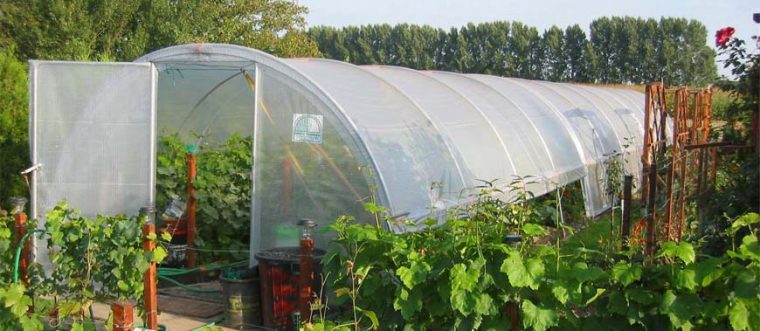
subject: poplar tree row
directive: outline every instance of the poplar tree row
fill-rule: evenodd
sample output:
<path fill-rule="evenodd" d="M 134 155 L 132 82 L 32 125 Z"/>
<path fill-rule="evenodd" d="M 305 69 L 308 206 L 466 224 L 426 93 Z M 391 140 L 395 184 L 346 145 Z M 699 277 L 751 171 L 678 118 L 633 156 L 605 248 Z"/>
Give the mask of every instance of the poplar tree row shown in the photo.
<path fill-rule="evenodd" d="M 501 21 L 468 25 L 447 30 L 418 25 L 400 24 L 393 26 L 387 24 L 356 26 L 341 28 L 319 26 L 309 29 L 308 33 L 316 42 L 323 56 L 356 64 L 389 64 L 425 70 L 440 70 L 559 81 L 602 83 L 643 83 L 662 80 L 671 85 L 685 84 L 702 85 L 712 82 L 717 76 L 714 50 L 707 46 L 707 30 L 700 21 L 677 18 L 646 19 L 630 17 L 602 17 L 591 22 L 589 35 L 577 24 L 564 29 L 554 26 L 542 32 L 535 28 L 522 23 Z"/>

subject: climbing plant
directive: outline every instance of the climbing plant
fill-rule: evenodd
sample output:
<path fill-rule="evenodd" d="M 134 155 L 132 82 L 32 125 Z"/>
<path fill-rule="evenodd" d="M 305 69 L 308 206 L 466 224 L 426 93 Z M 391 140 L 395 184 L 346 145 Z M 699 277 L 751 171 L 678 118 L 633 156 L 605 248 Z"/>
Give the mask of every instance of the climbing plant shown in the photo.
<path fill-rule="evenodd" d="M 735 220 L 724 236 L 733 237 L 741 232 L 732 249 L 720 256 L 697 256 L 698 247 L 688 242 L 665 242 L 654 256 L 643 256 L 638 249 L 609 254 L 586 248 L 577 249 L 570 254 L 559 247 L 530 244 L 546 234 L 544 227 L 531 218 L 520 221 L 520 215 L 529 215 L 526 210 L 502 213 L 513 208 L 533 208 L 528 204 L 518 203 L 509 208 L 490 208 L 500 204 L 485 194 L 477 205 L 451 217 L 441 227 L 434 227 L 437 222 L 426 222 L 428 230 L 401 235 L 391 234 L 375 226 L 356 223 L 349 217 L 342 217 L 333 226 L 337 247 L 325 257 L 325 277 L 332 285 L 339 302 L 348 305 L 339 320 L 314 318 L 314 329 L 329 328 L 352 330 L 360 328 L 424 330 L 446 328 L 495 330 L 502 329 L 514 321 L 527 330 L 567 329 L 602 330 L 614 329 L 631 330 L 660 326 L 666 329 L 715 329 L 756 330 L 760 322 L 760 252 L 758 241 L 760 214 L 748 214 Z M 505 240 L 507 234 L 521 234 L 522 241 Z"/>
<path fill-rule="evenodd" d="M 200 145 L 196 155 L 197 165 L 197 176 L 193 184 L 196 190 L 197 212 L 197 237 L 195 245 L 203 262 L 217 259 L 238 260 L 247 256 L 250 216 L 252 156 L 252 138 L 233 135 L 219 145 L 207 144 Z M 161 211 L 168 205 L 174 195 L 186 201 L 187 176 L 186 155 L 186 146 L 176 133 L 161 137 L 157 165 L 157 205 Z"/>

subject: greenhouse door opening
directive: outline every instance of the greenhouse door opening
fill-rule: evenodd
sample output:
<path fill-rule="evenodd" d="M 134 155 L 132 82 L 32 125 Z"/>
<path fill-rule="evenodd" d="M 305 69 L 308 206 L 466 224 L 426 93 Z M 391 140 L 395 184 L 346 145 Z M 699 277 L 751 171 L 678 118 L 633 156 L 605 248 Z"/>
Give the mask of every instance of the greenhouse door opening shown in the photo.
<path fill-rule="evenodd" d="M 201 263 L 220 259 L 237 261 L 248 259 L 251 206 L 253 136 L 256 83 L 256 72 L 255 63 L 248 61 L 199 62 L 195 61 L 161 61 L 154 63 L 158 71 L 157 110 L 158 125 L 156 205 L 160 213 L 174 201 L 180 201 L 182 205 L 190 202 L 188 184 L 189 158 L 193 158 L 195 177 L 192 181 L 194 190 L 194 232 L 187 231 L 190 210 L 177 222 L 163 219 L 174 236 L 173 244 L 184 245 L 193 240 L 188 256 Z"/>

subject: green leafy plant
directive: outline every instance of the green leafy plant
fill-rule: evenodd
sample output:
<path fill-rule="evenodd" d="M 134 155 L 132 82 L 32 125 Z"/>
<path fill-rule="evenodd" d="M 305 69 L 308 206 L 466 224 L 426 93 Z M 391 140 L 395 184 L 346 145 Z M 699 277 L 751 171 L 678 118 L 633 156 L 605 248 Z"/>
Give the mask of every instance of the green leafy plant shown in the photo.
<path fill-rule="evenodd" d="M 0 288 L 0 328 L 4 330 L 28 330 L 30 331 L 43 329 L 43 325 L 39 318 L 35 316 L 27 314 L 27 312 L 32 303 L 32 298 L 26 294 L 26 287 L 22 284 L 3 284 Z"/>
<path fill-rule="evenodd" d="M 195 195 L 198 207 L 196 217 L 197 237 L 195 243 L 202 261 L 210 261 L 219 259 L 236 261 L 247 257 L 250 216 L 252 153 L 252 138 L 233 135 L 220 145 L 202 144 L 197 154 L 197 176 L 193 184 L 196 190 Z M 187 177 L 186 148 L 176 133 L 161 137 L 157 166 L 157 205 L 162 211 L 169 203 L 174 195 L 186 200 Z"/>
<path fill-rule="evenodd" d="M 528 217 L 539 213 L 520 208 L 535 208 L 535 202 L 521 201 L 506 204 L 493 198 L 493 186 L 486 185 L 477 204 L 455 213 L 441 225 L 431 219 L 424 231 L 399 235 L 389 233 L 376 226 L 356 223 L 351 217 L 342 217 L 331 227 L 336 232 L 335 247 L 323 260 L 339 306 L 345 307 L 337 319 L 325 320 L 326 313 L 308 326 L 314 329 L 403 329 L 415 330 L 451 328 L 462 329 L 502 329 L 514 320 L 525 329 L 536 330 L 556 329 L 631 330 L 658 326 L 668 329 L 718 329 L 755 330 L 760 314 L 760 247 L 757 239 L 760 214 L 749 214 L 738 219 L 724 235 L 730 237 L 744 233 L 731 250 L 721 256 L 697 256 L 698 247 L 688 242 L 665 242 L 654 257 L 643 256 L 639 251 L 619 251 L 615 255 L 580 247 L 570 254 L 560 249 L 561 241 L 554 247 L 544 245 L 539 239 L 547 234 L 539 218 Z M 504 242 L 505 234 L 521 233 L 523 240 L 510 245 Z M 377 206 L 367 206 L 374 211 L 383 211 Z"/>
<path fill-rule="evenodd" d="M 21 238 L 16 238 L 15 233 L 15 222 L 13 217 L 4 214 L 0 216 L 0 329 L 7 330 L 23 329 L 24 330 L 41 330 L 43 326 L 39 319 L 34 316 L 27 315 L 27 311 L 32 303 L 32 299 L 26 294 L 27 288 L 22 284 L 15 284 L 11 283 L 13 278 L 13 271 L 15 252 L 17 247 L 16 241 Z M 27 230 L 30 231 L 36 226 L 36 222 L 31 221 L 27 223 Z"/>
<path fill-rule="evenodd" d="M 167 256 L 166 249 L 159 244 L 153 252 L 145 252 L 142 245 L 144 240 L 158 240 L 155 234 L 149 238 L 144 238 L 141 231 L 145 223 L 143 218 L 122 215 L 110 216 L 85 217 L 77 210 L 69 207 L 65 202 L 61 202 L 52 210 L 46 214 L 46 233 L 48 237 L 47 243 L 53 268 L 50 276 L 44 279 L 40 293 L 62 298 L 58 302 L 58 317 L 71 317 L 76 324 L 85 319 L 84 312 L 95 300 L 108 302 L 116 300 L 135 300 L 140 307 L 142 299 L 144 273 L 151 262 L 159 263 Z M 168 242 L 171 238 L 166 234 L 162 234 L 162 240 Z"/>

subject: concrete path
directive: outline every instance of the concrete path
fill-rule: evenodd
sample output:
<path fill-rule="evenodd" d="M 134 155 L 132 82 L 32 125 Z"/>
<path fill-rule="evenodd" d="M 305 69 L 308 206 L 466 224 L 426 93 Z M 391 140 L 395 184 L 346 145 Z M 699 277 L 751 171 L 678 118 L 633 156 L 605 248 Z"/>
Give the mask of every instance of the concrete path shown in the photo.
<path fill-rule="evenodd" d="M 160 324 L 166 326 L 169 331 L 186 331 L 201 327 L 206 324 L 215 320 L 217 318 L 206 319 L 208 320 L 195 319 L 179 315 L 167 313 L 161 313 L 158 319 Z M 98 319 L 106 320 L 110 313 L 110 306 L 102 303 L 95 303 L 93 306 L 94 316 Z M 235 330 L 228 328 L 222 327 L 216 326 L 218 327 L 206 329 L 209 330 Z M 140 319 L 136 316 L 134 317 L 135 324 L 139 324 Z"/>

